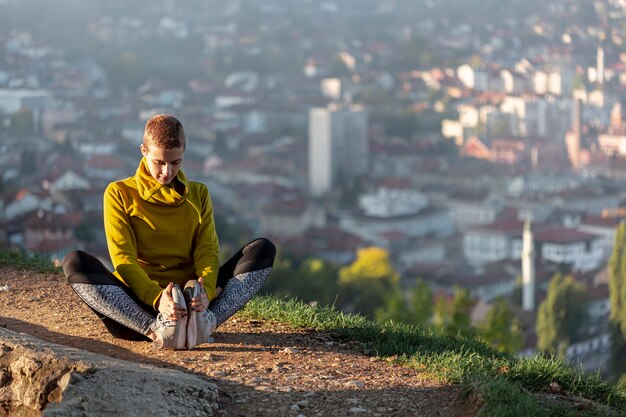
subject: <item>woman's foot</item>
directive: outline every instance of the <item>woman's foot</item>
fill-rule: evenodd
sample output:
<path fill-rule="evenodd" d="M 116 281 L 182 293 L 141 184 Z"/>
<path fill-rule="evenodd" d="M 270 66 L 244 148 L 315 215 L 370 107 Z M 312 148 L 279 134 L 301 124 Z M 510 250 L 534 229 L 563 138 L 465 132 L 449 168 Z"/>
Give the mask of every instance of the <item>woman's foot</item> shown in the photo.
<path fill-rule="evenodd" d="M 186 332 L 188 317 L 185 316 L 177 320 L 173 320 L 165 318 L 162 313 L 159 313 L 155 321 L 150 327 L 150 332 L 147 336 L 153 340 L 153 346 L 159 349 L 184 349 L 186 346 Z M 176 304 L 184 307 L 186 306 L 183 293 L 178 285 L 174 285 L 172 289 L 172 295 L 173 299 Z"/>
<path fill-rule="evenodd" d="M 186 345 L 189 350 L 203 343 L 209 343 L 213 341 L 211 335 L 214 331 L 216 327 L 216 317 L 208 308 L 199 312 L 189 307 L 189 316 L 187 325 L 186 340 Z M 204 291 L 200 283 L 195 280 L 191 280 L 186 283 L 183 293 L 188 306 L 191 305 L 191 300 L 200 296 L 201 292 Z"/>

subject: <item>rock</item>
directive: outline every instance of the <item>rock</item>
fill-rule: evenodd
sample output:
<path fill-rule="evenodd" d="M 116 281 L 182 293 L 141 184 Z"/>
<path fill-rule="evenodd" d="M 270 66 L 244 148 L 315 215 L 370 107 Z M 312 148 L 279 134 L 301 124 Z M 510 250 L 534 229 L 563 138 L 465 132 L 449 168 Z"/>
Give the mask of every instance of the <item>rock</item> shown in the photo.
<path fill-rule="evenodd" d="M 226 372 L 222 371 L 215 371 L 211 373 L 211 375 L 212 377 L 217 378 L 224 377 L 228 375 Z"/>
<path fill-rule="evenodd" d="M 258 385 L 265 381 L 264 380 L 264 379 L 259 377 L 255 377 L 246 381 L 247 384 L 252 385 Z"/>
<path fill-rule="evenodd" d="M 10 291 L 10 289 L 9 285 L 2 285 L 4 286 L 0 286 L 0 292 L 6 291 L 6 292 Z"/>
<path fill-rule="evenodd" d="M 291 406 L 291 410 L 294 411 L 299 411 L 301 409 L 299 405 L 298 404 L 294 404 Z"/>
<path fill-rule="evenodd" d="M 561 394 L 563 391 L 560 385 L 556 382 L 553 382 L 549 384 L 548 391 L 553 394 Z"/>
<path fill-rule="evenodd" d="M 368 410 L 363 408 L 357 407 L 353 407 L 349 409 L 349 412 L 355 414 L 364 413 L 368 412 Z"/>
<path fill-rule="evenodd" d="M 284 349 L 281 352 L 289 355 L 296 354 L 300 353 L 299 349 L 288 347 Z"/>
<path fill-rule="evenodd" d="M 349 381 L 343 384 L 344 386 L 348 387 L 361 388 L 365 387 L 365 384 L 363 382 L 354 380 L 356 381 Z"/>
<path fill-rule="evenodd" d="M 0 351 L 5 353 L 0 356 L 0 373 L 6 374 L 1 377 L 5 386 L 1 390 L 3 402 L 9 409 L 2 409 L 10 415 L 40 415 L 44 417 L 73 417 L 86 416 L 101 417 L 114 415 L 135 417 L 188 415 L 190 409 L 200 416 L 214 416 L 218 415 L 217 396 L 217 386 L 195 375 L 145 364 L 129 362 L 64 346 L 48 343 L 27 335 L 0 328 Z"/>
<path fill-rule="evenodd" d="M 358 398 L 349 398 L 345 400 L 350 404 L 359 404 L 361 400 Z"/>
<path fill-rule="evenodd" d="M 309 405 L 309 401 L 307 400 L 302 400 L 298 402 L 295 404 L 302 408 L 304 408 L 308 406 Z"/>

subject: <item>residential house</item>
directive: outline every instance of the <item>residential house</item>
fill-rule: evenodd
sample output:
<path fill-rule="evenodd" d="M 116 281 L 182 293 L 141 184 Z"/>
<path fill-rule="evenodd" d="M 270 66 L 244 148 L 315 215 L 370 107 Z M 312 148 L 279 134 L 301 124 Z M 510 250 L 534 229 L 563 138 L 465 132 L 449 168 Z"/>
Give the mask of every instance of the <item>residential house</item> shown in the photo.
<path fill-rule="evenodd" d="M 452 220 L 457 227 L 462 229 L 470 226 L 479 225 L 484 225 L 493 223 L 504 208 L 504 203 L 503 199 L 491 193 L 479 191 L 456 191 L 448 196 L 447 200 L 444 204 L 449 211 Z"/>
<path fill-rule="evenodd" d="M 259 233 L 264 235 L 290 237 L 302 235 L 307 230 L 312 227 L 321 228 L 326 225 L 326 218 L 324 210 L 311 203 L 305 198 L 301 196 L 287 201 L 280 201 L 267 205 L 257 214 L 259 223 Z"/>
<path fill-rule="evenodd" d="M 591 234 L 603 237 L 603 254 L 604 259 L 608 259 L 611 255 L 614 245 L 616 232 L 620 224 L 624 221 L 623 218 L 613 217 L 605 217 L 589 214 L 584 216 L 577 229 L 582 232 Z"/>
<path fill-rule="evenodd" d="M 434 236 L 443 237 L 448 236 L 453 233 L 454 229 L 448 210 L 436 207 L 428 207 L 415 213 L 385 216 L 384 217 L 367 215 L 363 213 L 337 213 L 340 228 L 345 231 L 353 234 L 375 245 L 378 241 L 380 235 L 391 232 L 398 231 L 412 237 Z"/>
<path fill-rule="evenodd" d="M 514 241 L 521 238 L 523 230 L 523 222 L 515 218 L 505 218 L 505 219 L 487 224 L 471 227 L 464 231 L 462 245 L 464 258 L 469 265 L 477 266 L 509 259 L 518 258 L 522 248 L 514 246 Z"/>
<path fill-rule="evenodd" d="M 331 262 L 337 265 L 347 265 L 354 261 L 357 250 L 364 247 L 368 246 L 367 242 L 352 234 L 333 227 L 318 228 L 312 227 L 305 231 L 300 236 L 291 236 L 284 240 L 278 239 L 276 241 L 277 245 L 285 252 L 296 255 L 302 258 L 313 257 L 318 257 L 326 261 Z"/>
<path fill-rule="evenodd" d="M 603 237 L 594 234 L 586 233 L 571 229 L 559 227 L 537 231 L 533 233 L 533 237 L 537 254 L 541 259 L 559 264 L 563 264 L 570 265 L 573 270 L 590 271 L 600 268 L 605 260 L 605 242 Z"/>
<path fill-rule="evenodd" d="M 75 212 L 63 214 L 55 214 L 41 210 L 26 217 L 23 222 L 24 232 L 24 238 L 23 247 L 27 250 L 48 256 L 53 259 L 61 260 L 71 250 L 79 249 L 79 244 L 74 231 L 82 221 L 82 214 L 79 212 Z"/>
<path fill-rule="evenodd" d="M 85 161 L 84 167 L 84 171 L 89 179 L 100 179 L 110 181 L 123 178 L 127 176 L 131 173 L 131 169 L 122 161 L 118 158 L 109 154 L 95 154 Z"/>

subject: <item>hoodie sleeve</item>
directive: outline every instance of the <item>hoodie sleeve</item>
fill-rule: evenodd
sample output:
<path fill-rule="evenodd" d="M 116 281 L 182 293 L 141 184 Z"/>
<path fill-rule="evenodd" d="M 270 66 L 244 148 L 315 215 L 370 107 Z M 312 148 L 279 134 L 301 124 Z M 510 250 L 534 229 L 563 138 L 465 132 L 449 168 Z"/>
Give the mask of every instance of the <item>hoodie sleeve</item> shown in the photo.
<path fill-rule="evenodd" d="M 137 244 L 134 232 L 131 226 L 129 216 L 126 210 L 127 205 L 125 201 L 123 191 L 113 182 L 105 190 L 103 207 L 105 232 L 109 253 L 116 273 L 121 279 L 143 303 L 154 307 L 161 294 L 162 289 L 156 281 L 150 279 L 144 270 L 139 266 L 137 255 Z"/>
<path fill-rule="evenodd" d="M 207 187 L 202 184 L 199 194 L 201 202 L 201 222 L 199 226 L 195 237 L 193 257 L 197 276 L 204 278 L 204 287 L 209 300 L 214 299 L 218 273 L 219 261 L 219 244 L 214 221 L 212 204 Z"/>

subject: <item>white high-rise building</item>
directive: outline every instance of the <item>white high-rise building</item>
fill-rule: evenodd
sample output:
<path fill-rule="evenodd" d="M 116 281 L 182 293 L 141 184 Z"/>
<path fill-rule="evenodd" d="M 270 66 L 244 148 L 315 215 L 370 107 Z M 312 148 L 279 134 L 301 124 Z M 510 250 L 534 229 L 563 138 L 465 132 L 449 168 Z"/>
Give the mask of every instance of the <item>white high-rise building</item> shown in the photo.
<path fill-rule="evenodd" d="M 315 196 L 321 196 L 329 193 L 338 181 L 354 178 L 367 172 L 369 155 L 368 150 L 367 114 L 362 106 L 333 103 L 325 108 L 312 108 L 309 112 L 309 136 L 308 155 L 309 189 L 310 193 Z"/>

